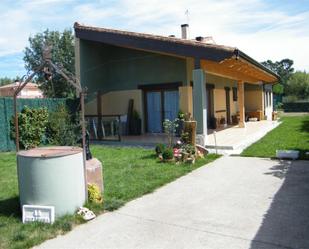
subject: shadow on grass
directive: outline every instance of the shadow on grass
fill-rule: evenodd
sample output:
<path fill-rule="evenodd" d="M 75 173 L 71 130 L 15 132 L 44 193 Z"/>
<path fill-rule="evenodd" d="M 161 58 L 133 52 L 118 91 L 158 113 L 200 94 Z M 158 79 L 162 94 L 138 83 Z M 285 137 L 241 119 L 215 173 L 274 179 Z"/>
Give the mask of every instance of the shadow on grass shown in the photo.
<path fill-rule="evenodd" d="M 308 133 L 309 136 L 309 120 L 309 119 L 304 119 L 303 121 L 302 119 L 301 130 L 303 132 L 304 132 Z"/>
<path fill-rule="evenodd" d="M 155 154 L 147 154 L 149 155 L 142 156 L 141 159 L 155 159 L 153 160 L 157 159 L 157 156 Z"/>
<path fill-rule="evenodd" d="M 20 208 L 19 197 L 14 197 L 12 198 L 7 199 L 3 200 L 0 200 L 0 215 L 10 217 L 20 218 L 21 216 L 21 212 Z"/>
<path fill-rule="evenodd" d="M 282 179 L 283 183 L 278 191 L 272 198 L 272 202 L 269 208 L 265 214 L 262 222 L 253 240 L 252 240 L 250 249 L 267 249 L 290 248 L 309 248 L 309 215 L 309 168 L 306 161 L 291 161 L 284 160 L 280 161 L 265 174 Z"/>

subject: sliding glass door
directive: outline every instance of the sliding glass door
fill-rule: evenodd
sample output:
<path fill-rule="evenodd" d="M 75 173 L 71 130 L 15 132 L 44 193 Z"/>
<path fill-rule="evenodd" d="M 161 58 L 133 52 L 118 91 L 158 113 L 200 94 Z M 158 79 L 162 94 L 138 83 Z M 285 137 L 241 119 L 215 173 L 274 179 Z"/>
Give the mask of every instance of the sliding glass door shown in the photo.
<path fill-rule="evenodd" d="M 164 119 L 174 120 L 174 119 L 178 117 L 179 105 L 178 101 L 179 101 L 178 91 L 165 91 L 164 94 Z"/>
<path fill-rule="evenodd" d="M 161 96 L 161 92 L 147 92 L 147 116 L 148 132 L 153 133 L 161 133 L 162 131 L 162 108 L 161 101 L 162 103 Z"/>
<path fill-rule="evenodd" d="M 166 119 L 173 120 L 178 117 L 179 105 L 179 96 L 177 90 L 164 90 L 160 91 L 146 91 L 147 115 L 147 132 L 152 133 L 163 133 L 163 121 Z"/>

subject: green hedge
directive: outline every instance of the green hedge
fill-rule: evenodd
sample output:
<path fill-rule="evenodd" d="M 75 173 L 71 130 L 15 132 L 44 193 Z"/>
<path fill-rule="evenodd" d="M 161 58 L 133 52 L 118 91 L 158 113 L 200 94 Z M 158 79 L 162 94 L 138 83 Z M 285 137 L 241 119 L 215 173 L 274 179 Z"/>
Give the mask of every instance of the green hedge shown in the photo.
<path fill-rule="evenodd" d="M 283 110 L 286 112 L 309 112 L 309 102 L 298 102 L 300 103 L 294 102 L 285 102 L 287 103 L 283 103 Z"/>
<path fill-rule="evenodd" d="M 15 150 L 15 142 L 10 137 L 10 121 L 14 114 L 13 98 L 7 97 L 0 97 L 0 151 L 8 151 Z M 46 107 L 50 111 L 55 111 L 59 105 L 63 104 L 66 105 L 70 112 L 76 112 L 79 106 L 79 100 L 66 99 L 62 98 L 44 98 L 42 99 L 18 99 L 17 102 L 18 111 L 20 111 L 26 106 L 33 108 Z"/>

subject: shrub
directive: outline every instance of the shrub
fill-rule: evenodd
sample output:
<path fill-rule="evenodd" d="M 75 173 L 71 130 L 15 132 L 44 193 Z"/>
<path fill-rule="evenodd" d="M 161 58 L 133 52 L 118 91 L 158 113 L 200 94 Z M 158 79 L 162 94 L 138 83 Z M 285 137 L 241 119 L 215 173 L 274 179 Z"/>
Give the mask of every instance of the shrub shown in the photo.
<path fill-rule="evenodd" d="M 176 130 L 179 124 L 179 120 L 177 117 L 176 119 L 172 121 L 168 119 L 165 119 L 163 123 L 164 128 L 164 132 L 167 134 L 169 147 L 172 147 L 173 139 L 175 135 Z"/>
<path fill-rule="evenodd" d="M 167 148 L 163 151 L 162 156 L 164 160 L 169 160 L 173 159 L 174 155 L 173 154 L 173 149 L 171 148 Z"/>
<path fill-rule="evenodd" d="M 183 121 L 184 119 L 185 121 L 185 113 L 180 110 L 178 113 L 178 119 Z"/>
<path fill-rule="evenodd" d="M 93 184 L 88 184 L 88 198 L 89 202 L 98 203 L 102 203 L 103 201 L 103 199 L 99 189 L 97 185 Z"/>
<path fill-rule="evenodd" d="M 196 151 L 195 147 L 194 146 L 190 144 L 187 144 L 183 146 L 183 150 L 190 155 L 195 155 Z"/>
<path fill-rule="evenodd" d="M 280 102 L 275 105 L 275 110 L 282 110 L 283 104 L 284 103 L 280 103 Z"/>
<path fill-rule="evenodd" d="M 64 105 L 60 105 L 57 109 L 56 111 L 50 113 L 48 123 L 47 131 L 47 135 L 49 143 L 63 146 L 65 145 L 69 146 L 76 145 L 80 139 L 80 135 L 79 134 L 81 133 L 79 123 L 73 119 L 67 109 Z"/>
<path fill-rule="evenodd" d="M 165 144 L 160 144 L 162 143 L 158 144 L 157 144 L 155 148 L 155 151 L 157 155 L 159 155 L 163 153 L 163 152 L 166 148 Z"/>
<path fill-rule="evenodd" d="M 181 138 L 182 143 L 186 144 L 190 142 L 190 136 L 189 132 L 183 132 L 182 131 Z"/>
<path fill-rule="evenodd" d="M 43 108 L 33 109 L 25 106 L 23 110 L 18 114 L 19 138 L 20 146 L 26 149 L 30 149 L 38 146 L 41 142 L 45 134 L 46 128 L 48 121 L 48 113 L 47 108 Z M 11 121 L 11 137 L 15 139 L 15 129 L 14 116 Z"/>
<path fill-rule="evenodd" d="M 134 118 L 132 119 L 140 119 L 140 116 L 137 110 L 134 110 L 133 113 L 132 117 Z"/>
<path fill-rule="evenodd" d="M 300 102 L 296 103 L 290 102 L 286 102 L 288 103 L 283 103 L 283 107 L 281 108 L 283 108 L 285 112 L 309 112 L 309 102 Z"/>

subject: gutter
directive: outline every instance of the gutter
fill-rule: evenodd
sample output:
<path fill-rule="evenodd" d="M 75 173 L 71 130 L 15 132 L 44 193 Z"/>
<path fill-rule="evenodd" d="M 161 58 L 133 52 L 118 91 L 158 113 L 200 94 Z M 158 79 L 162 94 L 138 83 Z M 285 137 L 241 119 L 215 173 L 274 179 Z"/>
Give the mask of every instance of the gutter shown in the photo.
<path fill-rule="evenodd" d="M 236 55 L 236 60 L 240 58 L 241 58 L 247 61 L 261 69 L 267 72 L 277 78 L 278 82 L 280 78 L 281 77 L 274 72 L 260 63 L 240 50 L 236 48 L 234 52 L 235 57 Z"/>

